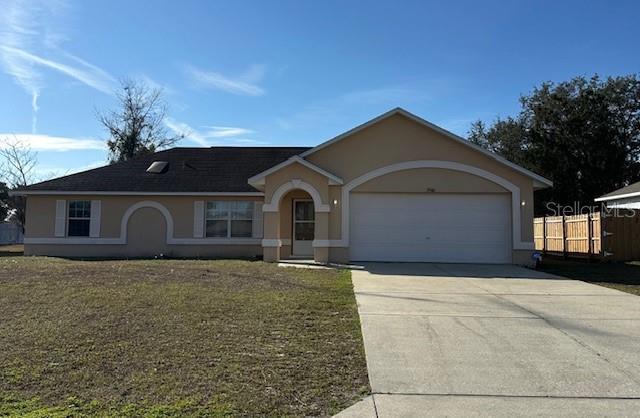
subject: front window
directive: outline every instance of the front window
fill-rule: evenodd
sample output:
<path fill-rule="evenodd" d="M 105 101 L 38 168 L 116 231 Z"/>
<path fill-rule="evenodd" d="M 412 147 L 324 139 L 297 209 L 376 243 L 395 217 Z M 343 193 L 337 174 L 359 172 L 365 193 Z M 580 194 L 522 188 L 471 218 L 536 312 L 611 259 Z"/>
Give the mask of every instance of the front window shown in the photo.
<path fill-rule="evenodd" d="M 248 201 L 212 201 L 207 203 L 206 214 L 206 237 L 230 238 L 233 237 L 252 237 L 252 231 L 254 202 Z"/>
<path fill-rule="evenodd" d="M 68 207 L 68 226 L 67 235 L 73 237 L 88 237 L 90 234 L 91 203 L 92 201 L 70 201 Z"/>

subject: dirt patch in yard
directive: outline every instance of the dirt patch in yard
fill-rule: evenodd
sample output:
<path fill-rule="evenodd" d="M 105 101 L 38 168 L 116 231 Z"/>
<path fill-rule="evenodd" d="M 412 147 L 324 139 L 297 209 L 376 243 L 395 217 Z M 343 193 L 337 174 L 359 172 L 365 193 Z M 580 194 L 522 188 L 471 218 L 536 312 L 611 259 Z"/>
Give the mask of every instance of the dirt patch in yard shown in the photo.
<path fill-rule="evenodd" d="M 0 257 L 5 256 L 18 256 L 23 255 L 24 251 L 24 246 L 21 244 L 11 244 L 9 245 L 0 245 Z"/>
<path fill-rule="evenodd" d="M 174 416 L 263 415 L 327 416 L 350 405 L 369 391 L 358 315 L 348 271 L 288 269 L 261 262 L 170 260 L 103 261 L 77 261 L 40 257 L 4 257 L 0 262 L 0 415 L 49 410 L 82 414 Z"/>

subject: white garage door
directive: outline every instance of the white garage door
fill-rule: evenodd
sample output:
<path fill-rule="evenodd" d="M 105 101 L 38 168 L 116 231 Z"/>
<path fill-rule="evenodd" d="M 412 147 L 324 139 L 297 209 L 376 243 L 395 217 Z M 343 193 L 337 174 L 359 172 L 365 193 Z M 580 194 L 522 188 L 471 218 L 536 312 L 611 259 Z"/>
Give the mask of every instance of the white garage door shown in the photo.
<path fill-rule="evenodd" d="M 350 200 L 350 245 L 351 259 L 355 261 L 448 262 L 485 263 L 511 263 L 510 195 L 506 194 L 419 194 L 373 193 L 352 193 Z"/>

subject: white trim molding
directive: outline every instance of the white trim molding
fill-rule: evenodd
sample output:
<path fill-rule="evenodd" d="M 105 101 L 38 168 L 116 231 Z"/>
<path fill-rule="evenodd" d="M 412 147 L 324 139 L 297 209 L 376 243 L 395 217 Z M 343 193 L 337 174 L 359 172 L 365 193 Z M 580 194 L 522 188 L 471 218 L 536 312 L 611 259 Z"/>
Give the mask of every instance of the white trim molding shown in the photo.
<path fill-rule="evenodd" d="M 254 245 L 259 246 L 261 243 L 261 239 L 257 238 L 242 238 L 237 237 L 233 238 L 172 238 L 170 244 L 173 245 Z"/>
<path fill-rule="evenodd" d="M 312 243 L 312 247 L 315 248 L 320 248 L 331 247 L 331 241 L 329 240 L 320 240 L 314 239 Z"/>
<path fill-rule="evenodd" d="M 288 192 L 295 189 L 300 189 L 306 191 L 310 195 L 314 202 L 314 208 L 315 212 L 330 212 L 330 206 L 327 204 L 323 204 L 320 194 L 317 189 L 310 184 L 298 179 L 292 179 L 292 180 L 281 185 L 274 193 L 269 203 L 265 202 L 263 206 L 263 212 L 278 212 L 282 197 Z"/>
<path fill-rule="evenodd" d="M 438 168 L 464 172 L 484 178 L 501 186 L 511 192 L 512 234 L 512 244 L 514 250 L 527 249 L 533 248 L 533 243 L 529 242 L 523 242 L 521 239 L 521 211 L 520 188 L 507 180 L 492 173 L 476 167 L 460 163 L 450 161 L 434 160 L 417 160 L 394 164 L 379 168 L 366 173 L 354 179 L 342 187 L 342 238 L 339 240 L 330 240 L 330 246 L 335 247 L 349 247 L 349 224 L 350 220 L 349 203 L 350 193 L 353 189 L 366 182 L 375 178 L 398 171 L 423 168 Z"/>
<path fill-rule="evenodd" d="M 283 245 L 281 240 L 279 239 L 262 239 L 261 243 L 262 247 L 280 247 Z"/>
<path fill-rule="evenodd" d="M 534 188 L 544 188 L 553 186 L 553 182 L 500 156 L 474 144 L 467 140 L 399 107 L 397 107 L 362 124 L 350 130 L 312 148 L 300 154 L 303 158 L 356 133 L 381 121 L 390 117 L 398 114 L 436 131 L 453 140 L 471 148 L 509 167 L 514 170 L 531 178 L 534 180 Z"/>
<path fill-rule="evenodd" d="M 341 178 L 327 171 L 296 155 L 296 156 L 291 157 L 283 162 L 268 169 L 248 179 L 248 183 L 256 188 L 264 186 L 266 177 L 275 172 L 292 164 L 297 163 L 305 167 L 322 175 L 328 179 L 330 185 L 342 185 L 343 181 Z"/>
<path fill-rule="evenodd" d="M 274 247 L 291 246 L 291 239 L 262 239 L 261 244 L 264 247 Z"/>
<path fill-rule="evenodd" d="M 24 244 L 38 244 L 91 245 L 125 245 L 126 241 L 121 238 L 96 238 L 82 237 L 60 238 L 50 238 L 24 238 Z M 248 238 L 204 238 L 200 239 L 190 238 L 174 238 L 167 244 L 174 245 L 254 245 L 258 246 L 262 243 L 260 239 Z"/>
<path fill-rule="evenodd" d="M 73 237 L 63 238 L 57 237 L 53 238 L 47 237 L 40 238 L 34 237 L 25 237 L 23 241 L 26 244 L 42 244 L 46 245 L 49 244 L 84 245 L 110 245 L 125 244 L 121 238 L 102 238 L 80 237 Z"/>

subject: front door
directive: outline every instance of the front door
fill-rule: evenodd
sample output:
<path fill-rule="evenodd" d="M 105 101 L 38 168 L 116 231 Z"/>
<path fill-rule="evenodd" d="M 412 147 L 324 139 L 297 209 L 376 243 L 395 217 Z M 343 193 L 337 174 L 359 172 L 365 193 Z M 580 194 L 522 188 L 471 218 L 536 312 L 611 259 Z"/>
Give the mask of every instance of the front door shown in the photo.
<path fill-rule="evenodd" d="M 315 222 L 315 214 L 314 205 L 312 200 L 294 200 L 293 205 L 293 229 L 292 252 L 292 256 L 313 256 L 313 248 L 312 243 L 314 238 Z"/>

